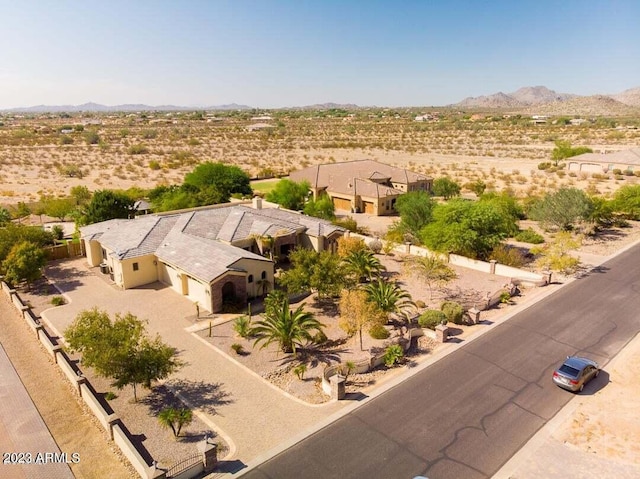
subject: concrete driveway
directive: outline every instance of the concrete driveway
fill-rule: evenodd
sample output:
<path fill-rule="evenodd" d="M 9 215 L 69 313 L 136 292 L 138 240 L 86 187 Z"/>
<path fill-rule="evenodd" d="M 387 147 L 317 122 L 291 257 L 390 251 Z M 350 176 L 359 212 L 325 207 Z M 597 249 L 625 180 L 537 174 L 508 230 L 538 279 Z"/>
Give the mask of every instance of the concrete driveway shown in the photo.
<path fill-rule="evenodd" d="M 46 275 L 61 291 L 69 301 L 66 305 L 44 311 L 41 316 L 59 336 L 80 311 L 96 307 L 113 314 L 130 312 L 139 318 L 148 320 L 148 332 L 154 335 L 158 332 L 164 341 L 177 349 L 186 365 L 173 376 L 182 382 L 177 388 L 193 407 L 198 408 L 206 417 L 206 422 L 230 443 L 231 453 L 227 459 L 236 459 L 246 464 L 257 456 L 298 436 L 343 408 L 344 404 L 335 402 L 322 405 L 308 405 L 289 396 L 190 332 L 197 328 L 194 304 L 171 289 L 159 283 L 144 287 L 124 291 L 110 283 L 107 276 L 101 274 L 98 268 L 89 268 L 83 257 L 51 263 L 47 266 Z M 199 392 L 212 389 L 216 391 L 213 404 L 205 402 Z"/>

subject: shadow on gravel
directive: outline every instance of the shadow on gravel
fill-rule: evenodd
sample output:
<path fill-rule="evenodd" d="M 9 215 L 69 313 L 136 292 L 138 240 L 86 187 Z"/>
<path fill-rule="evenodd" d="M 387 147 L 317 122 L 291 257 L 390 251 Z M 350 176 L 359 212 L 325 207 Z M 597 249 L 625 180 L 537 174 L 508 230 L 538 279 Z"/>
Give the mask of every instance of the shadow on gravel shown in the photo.
<path fill-rule="evenodd" d="M 217 414 L 217 407 L 229 404 L 233 402 L 228 393 L 222 389 L 222 383 L 207 383 L 202 381 L 174 380 L 166 383 L 167 390 L 174 391 L 181 395 L 189 403 L 191 407 L 200 409 L 209 414 Z"/>

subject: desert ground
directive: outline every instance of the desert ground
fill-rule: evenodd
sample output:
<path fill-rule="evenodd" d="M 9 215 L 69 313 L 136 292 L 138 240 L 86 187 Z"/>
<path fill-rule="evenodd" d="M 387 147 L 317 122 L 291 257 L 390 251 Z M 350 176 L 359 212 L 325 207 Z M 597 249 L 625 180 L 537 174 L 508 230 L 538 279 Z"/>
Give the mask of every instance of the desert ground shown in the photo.
<path fill-rule="evenodd" d="M 241 166 L 253 177 L 281 174 L 317 163 L 338 162 L 368 158 L 422 172 L 434 177 L 449 176 L 463 185 L 478 179 L 485 181 L 489 190 L 509 189 L 521 195 L 533 195 L 562 186 L 575 186 L 590 192 L 607 195 L 621 185 L 637 182 L 636 176 L 598 176 L 537 169 L 538 164 L 549 159 L 556 140 L 568 140 L 575 146 L 588 146 L 597 152 L 617 150 L 639 145 L 638 120 L 633 118 L 600 119 L 578 125 L 545 124 L 533 125 L 528 117 L 490 114 L 473 116 L 451 111 L 437 112 L 438 121 L 418 122 L 413 120 L 416 110 L 354 112 L 276 112 L 269 128 L 250 132 L 251 113 L 210 114 L 195 117 L 186 113 L 80 114 L 72 117 L 8 115 L 0 119 L 0 204 L 12 205 L 37 201 L 43 196 L 65 196 L 73 186 L 84 185 L 93 191 L 106 188 L 150 188 L 160 185 L 181 183 L 185 175 L 202 161 L 220 161 Z"/>

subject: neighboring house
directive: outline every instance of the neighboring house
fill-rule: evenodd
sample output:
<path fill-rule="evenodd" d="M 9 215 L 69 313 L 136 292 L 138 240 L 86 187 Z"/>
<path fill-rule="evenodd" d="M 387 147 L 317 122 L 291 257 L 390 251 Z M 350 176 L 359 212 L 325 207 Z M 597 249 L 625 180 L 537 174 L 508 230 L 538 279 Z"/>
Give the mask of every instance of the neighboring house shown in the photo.
<path fill-rule="evenodd" d="M 256 123 L 250 125 L 246 127 L 247 131 L 257 131 L 275 129 L 275 126 L 271 124 L 265 123 Z"/>
<path fill-rule="evenodd" d="M 151 213 L 151 208 L 152 210 L 151 204 L 145 200 L 137 200 L 134 204 L 134 209 L 135 215 L 145 215 Z"/>
<path fill-rule="evenodd" d="M 316 165 L 302 170 L 295 171 L 290 174 L 290 179 L 297 182 L 308 181 L 315 198 L 326 193 L 332 200 L 336 209 L 354 212 L 363 212 L 378 216 L 395 214 L 395 202 L 401 194 L 412 191 L 430 191 L 432 186 L 432 178 L 404 169 L 391 166 L 371 160 L 359 160 L 347 162 Z"/>
<path fill-rule="evenodd" d="M 198 304 L 203 309 L 214 313 L 222 310 L 225 303 L 245 303 L 248 299 L 265 294 L 274 285 L 274 259 L 286 259 L 290 250 L 299 245 L 319 251 L 337 249 L 337 240 L 346 231 L 326 221 L 285 210 L 268 208 L 262 209 L 261 199 L 255 198 L 252 206 L 227 204 L 195 209 L 185 212 L 144 215 L 134 219 L 115 219 L 86 226 L 79 229 L 90 266 L 100 266 L 104 273 L 110 273 L 114 282 L 125 290 L 160 281 Z"/>
<path fill-rule="evenodd" d="M 566 167 L 569 171 L 595 173 L 607 173 L 616 170 L 620 170 L 624 172 L 633 172 L 640 171 L 640 147 L 611 153 L 587 153 L 566 159 Z"/>

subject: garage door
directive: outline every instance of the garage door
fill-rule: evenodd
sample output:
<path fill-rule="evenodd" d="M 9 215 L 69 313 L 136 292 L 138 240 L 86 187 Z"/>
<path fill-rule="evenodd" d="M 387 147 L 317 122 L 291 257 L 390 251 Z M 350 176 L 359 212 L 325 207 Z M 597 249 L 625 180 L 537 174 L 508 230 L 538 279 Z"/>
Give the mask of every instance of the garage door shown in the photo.
<path fill-rule="evenodd" d="M 598 164 L 593 164 L 583 163 L 581 166 L 580 170 L 584 172 L 596 172 L 601 173 L 603 170 L 602 165 Z"/>
<path fill-rule="evenodd" d="M 332 198 L 335 209 L 342 210 L 350 211 L 351 209 L 351 204 L 350 200 L 341 198 L 338 198 L 334 197 L 335 198 Z"/>
<path fill-rule="evenodd" d="M 363 202 L 364 210 L 364 212 L 370 214 L 374 214 L 374 206 L 373 202 Z"/>

